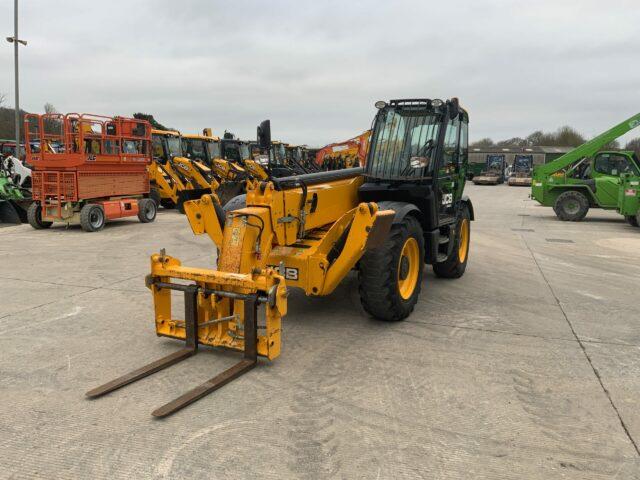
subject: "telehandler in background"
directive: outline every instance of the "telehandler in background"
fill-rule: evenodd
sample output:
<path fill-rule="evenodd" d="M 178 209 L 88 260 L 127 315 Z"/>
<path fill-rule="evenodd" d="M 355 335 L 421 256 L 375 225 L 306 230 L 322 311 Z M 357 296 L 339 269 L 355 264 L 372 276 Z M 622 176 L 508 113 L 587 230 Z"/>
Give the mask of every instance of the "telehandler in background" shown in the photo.
<path fill-rule="evenodd" d="M 532 197 L 542 205 L 552 207 L 558 218 L 564 221 L 580 221 L 584 219 L 590 208 L 599 208 L 615 210 L 624 215 L 628 222 L 632 224 L 637 223 L 637 211 L 631 198 L 637 195 L 637 186 L 640 179 L 640 163 L 634 151 L 599 151 L 607 145 L 640 125 L 640 114 L 637 114 L 549 163 L 535 167 L 533 172 Z"/>
<path fill-rule="evenodd" d="M 532 182 L 533 163 L 534 159 L 533 155 L 516 154 L 514 158 L 512 167 L 507 182 L 509 186 L 530 186 Z"/>
<path fill-rule="evenodd" d="M 98 397 L 194 355 L 200 344 L 241 351 L 244 357 L 239 363 L 153 412 L 155 417 L 165 417 L 197 400 L 255 367 L 259 355 L 274 360 L 280 353 L 283 316 L 287 313 L 288 288 L 297 288 L 312 296 L 328 296 L 354 267 L 358 271 L 360 300 L 366 312 L 383 321 L 401 321 L 410 315 L 419 299 L 425 263 L 430 264 L 438 277 L 457 278 L 464 274 L 468 261 L 471 221 L 474 217 L 471 201 L 463 194 L 468 156 L 468 115 L 455 98 L 448 101 L 425 99 L 378 101 L 366 167 L 323 172 L 248 182 L 245 206 L 224 213 L 215 192 L 184 204 L 194 234 L 207 234 L 219 250 L 217 269 L 185 266 L 164 251 L 151 256 L 151 272 L 145 280 L 154 298 L 156 334 L 185 341 L 184 348 L 86 393 L 88 397 Z M 174 318 L 171 306 L 173 291 L 184 292 L 185 318 Z M 269 120 L 258 127 L 259 146 L 270 151 L 272 146 Z M 258 307 L 265 318 L 257 322 Z"/>
<path fill-rule="evenodd" d="M 487 155 L 485 171 L 484 169 L 479 175 L 475 175 L 472 180 L 475 185 L 494 185 L 503 184 L 505 180 L 505 176 L 506 164 L 505 155 Z"/>

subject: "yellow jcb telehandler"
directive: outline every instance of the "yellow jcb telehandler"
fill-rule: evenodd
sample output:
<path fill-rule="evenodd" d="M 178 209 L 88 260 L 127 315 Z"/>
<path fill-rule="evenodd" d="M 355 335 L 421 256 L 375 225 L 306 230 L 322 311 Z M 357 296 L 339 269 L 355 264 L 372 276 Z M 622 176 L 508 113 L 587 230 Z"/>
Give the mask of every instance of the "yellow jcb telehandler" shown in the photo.
<path fill-rule="evenodd" d="M 401 321 L 411 314 L 419 297 L 425 263 L 432 265 L 437 277 L 460 278 L 467 266 L 473 205 L 463 193 L 467 163 L 468 115 L 455 98 L 447 101 L 426 99 L 379 101 L 366 167 L 248 182 L 246 205 L 224 213 L 215 193 L 184 204 L 194 234 L 207 234 L 219 249 L 216 269 L 186 266 L 163 251 L 151 256 L 151 272 L 145 280 L 154 297 L 156 334 L 183 340 L 186 346 L 174 353 L 86 393 L 90 397 L 98 397 L 158 371 L 197 353 L 200 344 L 242 351 L 243 359 L 232 367 L 153 412 L 156 417 L 165 417 L 201 398 L 255 367 L 259 355 L 274 360 L 280 353 L 282 328 L 281 319 L 287 312 L 287 288 L 298 288 L 311 296 L 329 295 L 354 267 L 358 271 L 360 298 L 366 312 L 385 321 Z M 171 307 L 171 291 L 184 292 L 185 318 L 174 318 Z M 270 124 L 265 120 L 258 130 L 259 145 L 270 148 Z M 258 322 L 258 306 L 265 317 Z"/>

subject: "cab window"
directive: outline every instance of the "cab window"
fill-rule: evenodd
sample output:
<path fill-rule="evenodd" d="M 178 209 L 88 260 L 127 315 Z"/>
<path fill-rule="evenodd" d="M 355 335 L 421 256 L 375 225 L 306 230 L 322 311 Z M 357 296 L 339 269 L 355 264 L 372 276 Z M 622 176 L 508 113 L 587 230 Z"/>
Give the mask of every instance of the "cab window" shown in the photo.
<path fill-rule="evenodd" d="M 152 139 L 153 157 L 156 158 L 160 158 L 160 159 L 164 157 L 164 155 L 161 137 L 157 136 L 153 136 Z"/>
<path fill-rule="evenodd" d="M 458 117 L 452 119 L 447 126 L 444 143 L 443 162 L 443 167 L 446 167 L 457 162 L 458 156 L 458 135 L 460 124 Z"/>
<path fill-rule="evenodd" d="M 615 176 L 619 176 L 625 173 L 638 173 L 627 157 L 623 155 L 615 154 L 601 154 L 596 157 L 594 164 L 594 170 L 601 174 Z"/>

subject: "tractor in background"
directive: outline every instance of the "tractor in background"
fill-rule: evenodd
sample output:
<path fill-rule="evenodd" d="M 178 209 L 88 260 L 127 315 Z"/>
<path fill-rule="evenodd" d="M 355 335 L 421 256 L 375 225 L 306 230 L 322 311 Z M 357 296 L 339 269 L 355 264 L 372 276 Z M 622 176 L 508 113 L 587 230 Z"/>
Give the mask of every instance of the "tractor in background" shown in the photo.
<path fill-rule="evenodd" d="M 14 183 L 14 172 L 11 164 L 8 160 L 16 157 L 7 157 L 4 159 L 0 159 L 0 223 L 17 224 L 27 222 L 27 212 L 28 208 L 31 203 L 31 195 L 28 190 L 19 186 Z"/>
<path fill-rule="evenodd" d="M 505 155 L 487 155 L 487 157 L 484 170 L 478 175 L 473 176 L 472 182 L 477 185 L 496 185 L 504 183 L 505 179 L 506 163 Z"/>
<path fill-rule="evenodd" d="M 534 159 L 533 155 L 516 154 L 509 174 L 507 182 L 509 186 L 530 186 L 532 182 L 533 163 Z"/>

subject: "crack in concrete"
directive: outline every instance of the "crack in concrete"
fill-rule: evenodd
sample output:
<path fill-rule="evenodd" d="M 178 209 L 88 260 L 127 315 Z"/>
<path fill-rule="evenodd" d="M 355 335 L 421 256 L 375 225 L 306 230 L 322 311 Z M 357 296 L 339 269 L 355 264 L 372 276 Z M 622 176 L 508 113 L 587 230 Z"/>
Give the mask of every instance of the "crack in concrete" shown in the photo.
<path fill-rule="evenodd" d="M 576 341 L 579 345 L 585 357 L 600 385 L 616 415 L 627 437 L 631 443 L 637 454 L 640 458 L 640 448 L 634 439 L 621 414 L 614 402 L 609 391 L 604 384 L 600 374 L 591 359 L 583 342 L 578 335 L 573 325 L 563 307 L 561 302 L 546 276 L 542 268 L 538 262 L 534 253 L 523 236 L 521 236 L 524 244 L 531 256 L 547 287 L 554 298 L 570 329 Z"/>

